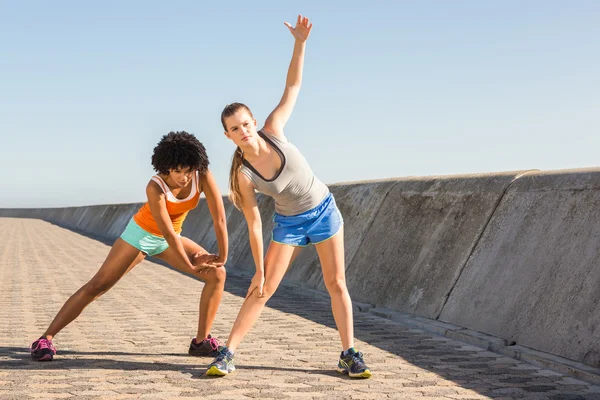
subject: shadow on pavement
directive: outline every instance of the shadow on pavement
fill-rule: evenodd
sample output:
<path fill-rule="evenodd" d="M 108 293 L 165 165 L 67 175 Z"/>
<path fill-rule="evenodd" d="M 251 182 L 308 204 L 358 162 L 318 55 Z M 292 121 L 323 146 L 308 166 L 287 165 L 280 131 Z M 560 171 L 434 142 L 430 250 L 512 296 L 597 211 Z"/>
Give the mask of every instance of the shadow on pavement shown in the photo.
<path fill-rule="evenodd" d="M 355 310 L 354 319 L 355 338 L 399 357 L 427 372 L 431 372 L 464 388 L 469 388 L 485 396 L 496 397 L 491 388 L 510 388 L 513 382 L 527 392 L 539 396 L 547 393 L 550 399 L 600 399 L 600 395 L 595 396 L 572 394 L 561 395 L 563 386 L 555 382 L 563 378 L 534 375 L 535 371 L 517 367 L 517 361 L 477 349 L 431 334 L 407 327 L 389 320 Z M 0 347 L 0 354 L 13 359 L 2 368 L 43 369 L 103 368 L 107 369 L 175 371 L 187 372 L 200 378 L 204 376 L 205 367 L 197 367 L 187 364 L 156 362 L 137 362 L 88 358 L 76 359 L 65 359 L 51 363 L 38 363 L 31 361 L 25 349 Z M 321 325 L 335 329 L 336 325 L 332 315 L 329 297 L 326 293 L 284 282 L 266 306 L 285 313 L 291 313 Z M 252 277 L 229 267 L 225 291 L 243 298 Z M 237 369 L 257 369 L 273 371 L 291 371 L 345 378 L 333 370 L 307 370 L 299 368 L 288 368 L 242 365 Z M 60 352 L 64 355 L 78 355 L 153 356 L 188 357 L 181 354 L 157 354 L 73 352 Z M 114 241 L 76 231 L 75 232 L 111 246 Z M 171 268 L 158 260 L 150 258 L 148 260 Z M 365 354 L 365 359 L 369 364 L 369 354 Z M 311 335 L 301 331 L 298 335 Z M 202 360 L 198 365 L 207 365 Z M 423 382 L 424 386 L 432 382 Z"/>

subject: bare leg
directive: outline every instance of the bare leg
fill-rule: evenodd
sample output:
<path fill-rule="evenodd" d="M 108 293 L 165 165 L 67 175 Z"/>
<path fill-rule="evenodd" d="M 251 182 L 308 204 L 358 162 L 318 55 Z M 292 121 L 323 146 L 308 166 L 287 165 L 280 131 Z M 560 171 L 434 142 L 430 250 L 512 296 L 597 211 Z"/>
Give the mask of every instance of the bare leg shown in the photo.
<path fill-rule="evenodd" d="M 144 259 L 145 255 L 137 249 L 126 242 L 119 238 L 114 243 L 106 259 L 94 277 L 67 300 L 54 319 L 44 334 L 48 340 L 52 340 L 55 335 L 80 315 L 83 310 L 93 301 L 100 296 L 105 293 L 113 286 L 129 271 L 136 265 Z"/>
<path fill-rule="evenodd" d="M 265 282 L 263 288 L 263 297 L 259 297 L 256 291 L 251 294 L 244 302 L 233 325 L 232 330 L 228 338 L 227 347 L 233 352 L 253 326 L 262 312 L 266 303 L 274 293 L 279 285 L 287 269 L 301 250 L 301 248 L 271 242 L 267 251 L 265 258 Z"/>
<path fill-rule="evenodd" d="M 221 301 L 224 290 L 224 286 L 226 278 L 226 272 L 225 267 L 211 269 L 206 273 L 195 273 L 193 274 L 205 283 L 200 299 L 199 306 L 199 315 L 198 328 L 196 340 L 198 342 L 204 339 L 209 335 Z M 187 265 L 181 265 L 174 249 L 169 248 L 155 257 L 161 259 L 178 270 L 185 273 L 194 273 L 188 269 Z M 193 255 L 197 253 L 208 253 L 202 247 L 188 238 L 182 237 L 181 240 L 187 255 L 192 260 Z"/>
<path fill-rule="evenodd" d="M 339 332 L 344 351 L 354 346 L 353 319 L 352 305 L 346 284 L 345 273 L 343 228 L 336 236 L 316 245 L 316 249 L 318 253 L 322 267 L 324 282 L 331 298 L 333 315 Z"/>

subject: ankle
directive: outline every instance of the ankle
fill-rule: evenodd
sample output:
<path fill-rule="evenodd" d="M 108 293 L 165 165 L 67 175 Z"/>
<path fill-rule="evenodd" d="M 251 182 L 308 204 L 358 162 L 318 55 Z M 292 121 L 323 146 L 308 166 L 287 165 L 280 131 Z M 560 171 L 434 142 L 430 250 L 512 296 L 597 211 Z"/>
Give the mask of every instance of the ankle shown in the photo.
<path fill-rule="evenodd" d="M 355 346 L 352 346 L 347 349 L 343 351 L 342 352 L 343 357 L 346 357 L 353 353 L 355 353 L 358 351 L 353 347 Z"/>

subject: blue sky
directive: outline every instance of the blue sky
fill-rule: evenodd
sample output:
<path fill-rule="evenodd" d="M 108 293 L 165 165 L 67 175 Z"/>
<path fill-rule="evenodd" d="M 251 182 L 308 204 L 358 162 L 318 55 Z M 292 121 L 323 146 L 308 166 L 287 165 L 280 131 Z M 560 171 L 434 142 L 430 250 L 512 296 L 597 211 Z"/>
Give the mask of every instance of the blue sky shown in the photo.
<path fill-rule="evenodd" d="M 559 169 L 597 166 L 600 133 L 600 2 L 594 1 L 327 1 L 232 1 L 224 2 L 176 1 L 0 1 L 0 136 L 0 178 L 3 183 L 0 207 L 46 207 L 145 201 L 144 188 L 153 172 L 150 163 L 151 150 L 163 134 L 174 129 L 195 133 L 208 149 L 212 170 L 225 193 L 233 144 L 224 137 L 218 115 L 225 104 L 240 100 L 251 107 L 260 124 L 280 99 L 294 40 L 282 22 L 294 22 L 299 12 L 310 17 L 315 25 L 307 46 L 303 89 L 285 134 L 300 148 L 321 180 L 327 183 L 395 177 L 488 172 L 526 169 Z"/>

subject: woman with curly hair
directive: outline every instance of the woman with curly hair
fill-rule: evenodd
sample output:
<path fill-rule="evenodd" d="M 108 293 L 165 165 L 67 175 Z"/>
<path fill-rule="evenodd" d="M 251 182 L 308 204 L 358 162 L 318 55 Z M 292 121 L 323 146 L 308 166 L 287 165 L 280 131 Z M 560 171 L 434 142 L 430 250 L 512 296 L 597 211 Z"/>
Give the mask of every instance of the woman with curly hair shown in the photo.
<path fill-rule="evenodd" d="M 147 256 L 156 257 L 182 272 L 194 275 L 205 283 L 200 299 L 198 331 L 189 348 L 189 354 L 196 356 L 212 356 L 217 353 L 218 341 L 210 333 L 224 289 L 226 274 L 224 266 L 228 255 L 228 239 L 224 206 L 220 192 L 213 176 L 208 168 L 209 162 L 205 148 L 194 135 L 183 131 L 169 133 L 163 137 L 154 149 L 151 161 L 157 175 L 153 176 L 146 187 L 147 201 L 131 219 L 121 236 L 116 240 L 104 262 L 93 278 L 67 300 L 43 335 L 30 346 L 32 359 L 40 361 L 51 361 L 57 352 L 52 342 L 55 335 L 80 315 L 84 308 L 115 285 L 122 277 Z M 180 236 L 182 225 L 189 211 L 198 205 L 201 193 L 204 193 L 213 221 L 219 251 L 218 255 L 211 254 L 190 239 Z"/>

